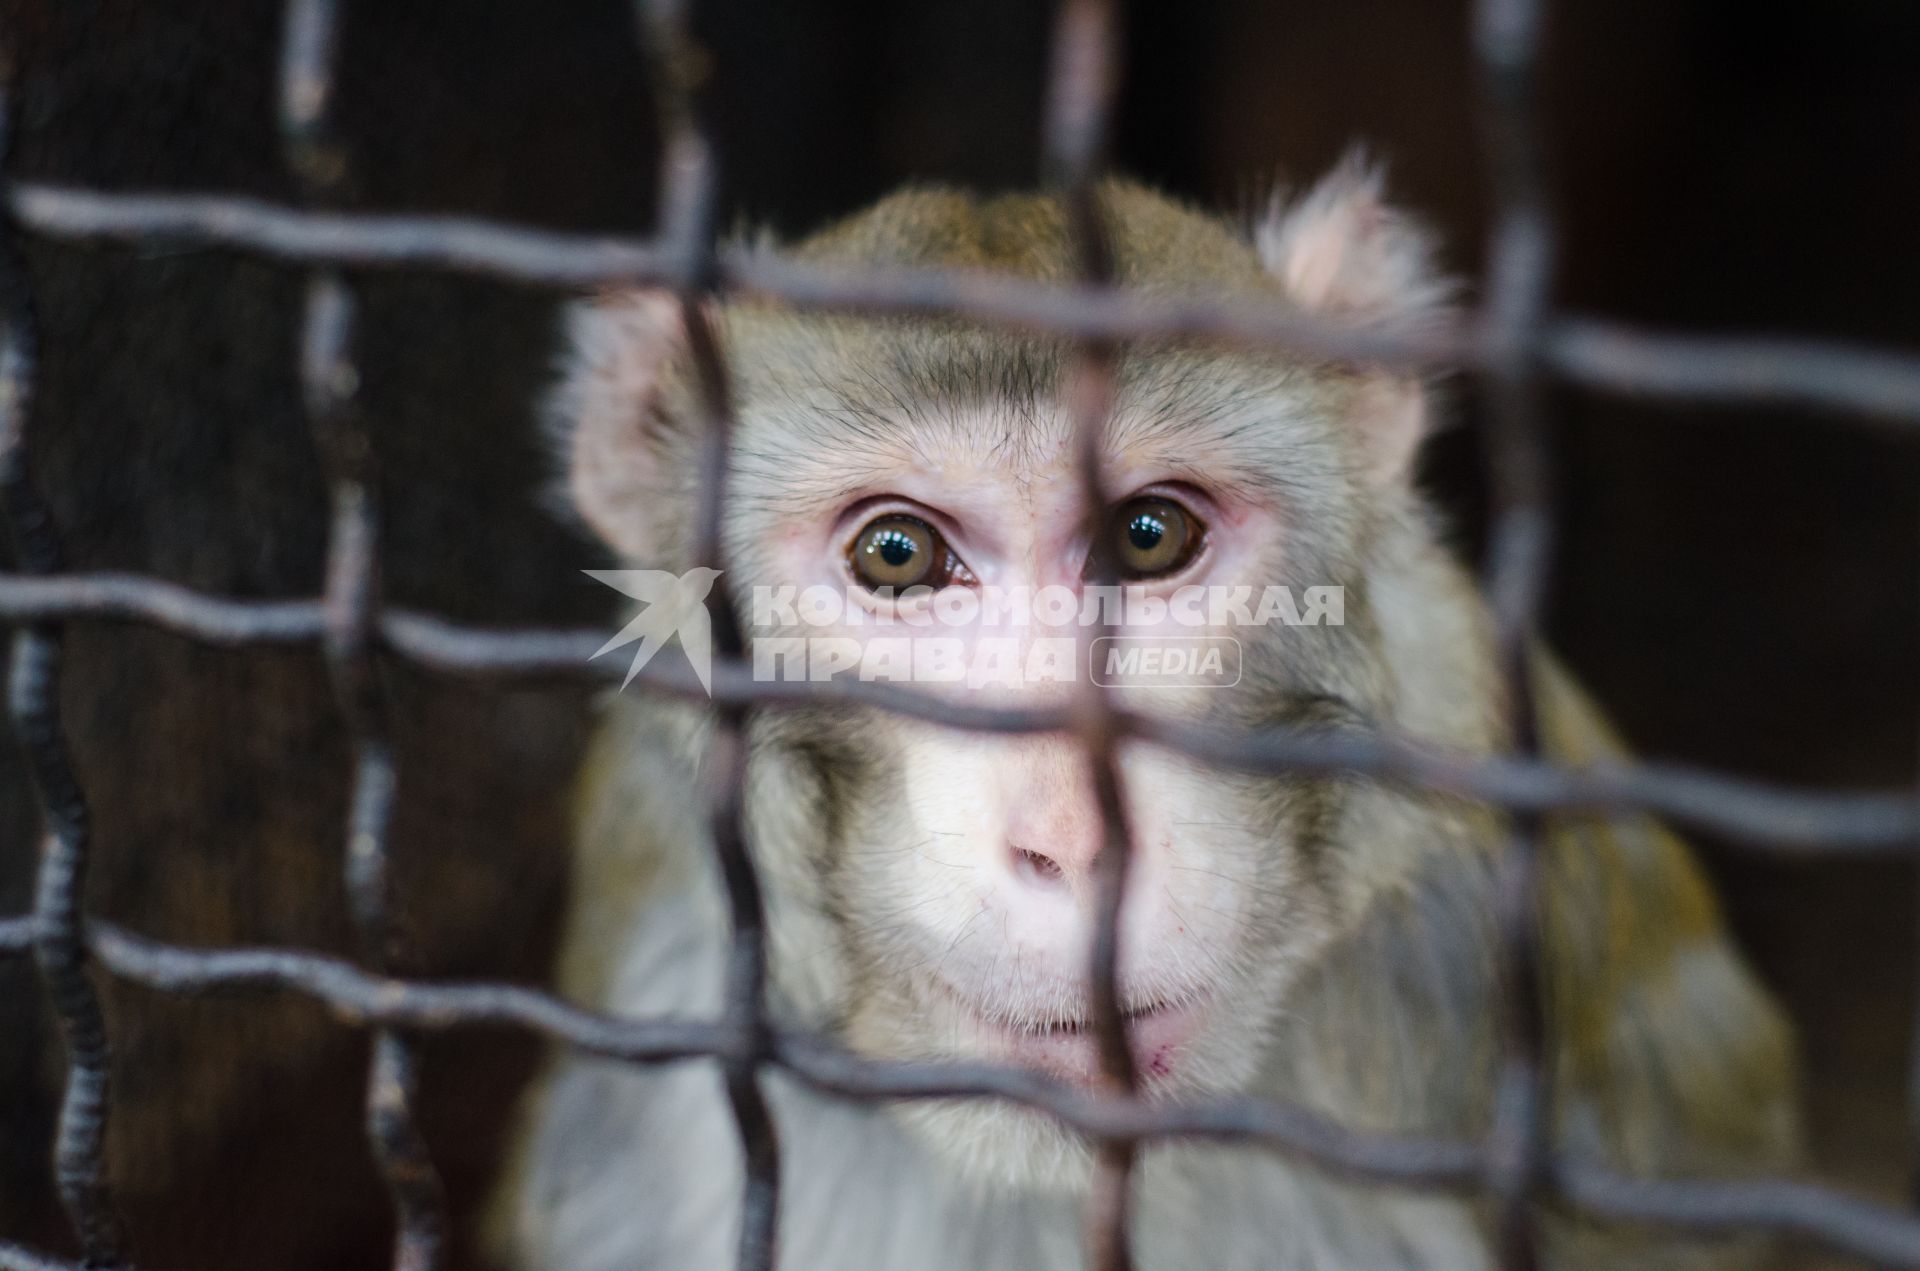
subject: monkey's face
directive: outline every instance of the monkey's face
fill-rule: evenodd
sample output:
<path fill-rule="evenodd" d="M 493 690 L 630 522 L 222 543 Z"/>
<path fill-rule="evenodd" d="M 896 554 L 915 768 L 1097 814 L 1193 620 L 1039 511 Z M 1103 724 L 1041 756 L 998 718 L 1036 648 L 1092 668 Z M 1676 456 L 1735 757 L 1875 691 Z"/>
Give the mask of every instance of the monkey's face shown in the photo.
<path fill-rule="evenodd" d="M 756 676 L 888 680 L 976 705 L 1058 706 L 1094 678 L 1131 708 L 1231 728 L 1375 711 L 1385 688 L 1365 595 L 1375 526 L 1407 513 L 1406 467 L 1424 423 L 1419 385 L 1342 369 L 1179 348 L 1129 350 L 1100 443 L 1107 507 L 1083 516 L 1063 345 L 932 321 L 828 319 L 746 304 L 718 312 L 738 412 L 729 470 L 724 581 L 746 618 Z M 1074 738 L 966 733 L 869 709 L 770 711 L 756 717 L 748 815 L 774 918 L 773 974 L 787 1004 L 876 1057 L 1007 1060 L 1081 1082 L 1097 1075 L 1087 983 L 1095 910 L 1094 859 L 1108 845 L 1091 767 Z M 1365 846 L 1340 841 L 1343 790 L 1337 782 L 1237 778 L 1130 740 L 1118 752 L 1132 871 L 1119 929 L 1119 989 L 1138 1068 L 1149 1094 L 1236 1089 L 1252 1080 L 1289 987 L 1364 902 Z M 634 563 L 684 570 L 696 488 L 699 411 L 670 300 L 630 294 L 583 307 L 573 321 L 574 360 L 555 406 L 569 431 L 574 505 Z M 1119 277 L 1158 290 L 1244 291 L 1366 314 L 1433 300 L 1420 238 L 1379 205 L 1371 177 L 1355 169 L 1261 231 L 1258 247 L 1225 225 L 1126 186 L 1106 190 Z M 1040 198 L 979 204 L 954 194 L 903 194 L 801 247 L 814 263 L 999 267 L 1047 279 L 1067 276 L 1074 254 L 1059 207 Z M 1079 1150 L 1043 1117 L 1002 1106 L 949 1104 L 904 1112 L 985 1176 L 1026 1181 L 1071 1175 Z M 1115 662 L 1087 637 L 1095 544 L 1128 587 L 1114 634 L 1139 655 Z M 1314 600 L 1318 588 L 1344 589 L 1332 607 Z"/>
<path fill-rule="evenodd" d="M 1045 392 L 1015 404 L 959 398 L 926 405 L 909 431 L 869 426 L 820 478 L 797 454 L 783 458 L 779 486 L 743 471 L 732 554 L 751 589 L 741 597 L 764 672 L 896 679 L 936 698 L 1021 707 L 1059 706 L 1093 678 L 1129 708 L 1231 727 L 1310 716 L 1367 690 L 1365 630 L 1305 619 L 1359 618 L 1359 599 L 1334 616 L 1299 603 L 1313 587 L 1342 587 L 1363 527 L 1334 494 L 1355 481 L 1319 412 L 1326 384 L 1218 362 L 1169 414 L 1141 404 L 1200 365 L 1171 358 L 1134 364 L 1112 432 L 1104 480 L 1117 497 L 1095 525 L 1083 520 L 1069 414 Z M 864 710 L 768 716 L 758 737 L 755 839 L 775 881 L 782 928 L 774 962 L 782 989 L 865 1053 L 896 1058 L 1003 1061 L 1084 1083 L 1099 1076 L 1087 981 L 1096 910 L 1095 859 L 1109 844 L 1088 754 L 1075 737 L 981 734 Z M 1341 799 L 1336 784 L 1233 777 L 1132 741 L 1118 754 L 1131 868 L 1119 929 L 1119 987 L 1140 1079 L 1149 1095 L 1239 1089 L 1251 1080 L 1288 986 L 1339 926 L 1343 866 L 1324 841 Z M 980 1105 L 911 1111 L 938 1140 L 995 1178 L 1057 1177 L 1078 1151 L 1035 1115 Z M 1094 534 L 1105 534 L 1125 587 L 1112 638 L 1093 644 L 1100 594 L 1088 584 Z M 1219 650 L 1214 674 L 1153 672 L 1112 657 L 1113 649 Z M 746 446 L 764 454 L 780 431 L 744 407 Z M 1257 445 L 1235 445 L 1229 437 L 1243 412 L 1262 422 Z M 1300 624 L 1259 610 L 1263 596 L 1293 597 Z M 1218 409 L 1205 438 L 1195 420 Z"/>

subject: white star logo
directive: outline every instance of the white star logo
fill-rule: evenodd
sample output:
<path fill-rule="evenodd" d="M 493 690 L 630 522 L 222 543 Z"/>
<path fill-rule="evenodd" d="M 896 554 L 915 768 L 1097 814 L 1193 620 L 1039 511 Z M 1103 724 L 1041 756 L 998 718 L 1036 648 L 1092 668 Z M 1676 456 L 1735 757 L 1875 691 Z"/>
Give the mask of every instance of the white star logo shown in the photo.
<path fill-rule="evenodd" d="M 680 576 L 664 570 L 586 570 L 586 574 L 647 606 L 591 656 L 595 658 L 639 639 L 640 643 L 621 688 L 628 686 L 646 664 L 677 634 L 691 666 L 703 686 L 711 697 L 712 631 L 705 601 L 721 571 L 697 566 Z"/>

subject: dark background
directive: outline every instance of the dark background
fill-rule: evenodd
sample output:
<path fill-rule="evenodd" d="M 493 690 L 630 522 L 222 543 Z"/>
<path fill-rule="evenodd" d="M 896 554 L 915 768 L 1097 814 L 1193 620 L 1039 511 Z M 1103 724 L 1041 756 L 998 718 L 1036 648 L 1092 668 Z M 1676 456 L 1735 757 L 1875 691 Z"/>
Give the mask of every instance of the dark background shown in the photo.
<path fill-rule="evenodd" d="M 1644 752 L 1798 782 L 1880 788 L 1914 781 L 1920 522 L 1912 448 L 1884 434 L 1795 412 L 1688 410 L 1561 394 L 1563 531 L 1550 624 L 1555 640 Z M 1920 9 L 1909 0 L 1562 0 L 1554 8 L 1550 127 L 1565 234 L 1564 305 L 1655 324 L 1919 343 Z M 299 277 L 215 254 L 29 248 L 47 330 L 34 451 L 78 568 L 140 570 L 227 595 L 315 594 L 324 550 L 324 486 L 292 382 Z M 137 629 L 75 632 L 65 706 L 97 824 L 93 902 L 99 912 L 167 939 L 347 948 L 339 874 L 348 749 L 315 655 L 217 652 Z M 304 1268 L 377 1265 L 387 1236 L 384 1201 L 358 1135 L 365 1042 L 299 1001 L 179 1002 L 115 984 L 113 1171 L 138 1252 L 149 1265 Z M 1471 112 L 1463 4 L 1448 0 L 1133 4 L 1118 157 L 1123 169 L 1201 201 L 1245 208 L 1276 175 L 1307 180 L 1359 137 L 1391 161 L 1398 194 L 1446 230 L 1462 274 L 1475 275 L 1486 208 Z M 355 206 L 462 212 L 572 230 L 646 231 L 653 207 L 653 137 L 643 77 L 619 0 L 367 0 L 349 4 L 339 113 L 355 152 Z M 1028 0 L 715 0 L 702 20 L 716 58 L 728 209 L 794 232 L 917 177 L 1003 188 L 1032 183 L 1049 6 Z M 469 620 L 563 624 L 604 619 L 606 594 L 577 573 L 595 554 L 541 511 L 542 458 L 526 409 L 550 362 L 551 299 L 479 283 L 387 276 L 366 281 L 362 357 L 382 476 L 390 596 Z M 7 28 L 24 66 L 17 165 L 22 176 L 118 189 L 213 190 L 288 198 L 272 128 L 279 6 L 180 0 L 5 0 Z M 467 687 L 395 671 L 402 791 L 395 836 L 403 917 L 424 973 L 542 976 L 564 861 L 564 788 L 586 725 L 584 691 Z M 1898 1090 L 1912 983 L 1915 879 L 1904 866 L 1774 864 L 1706 843 L 1740 935 L 1801 1022 L 1824 1172 L 1893 1196 L 1903 1170 Z M 63 1244 L 45 1181 L 50 1105 L 58 1058 L 25 963 L 0 966 L 0 1236 Z M 463 1208 L 479 1194 L 530 1045 L 464 1034 L 431 1041 L 426 1062 L 428 1135 Z M 1463 391 L 1427 472 L 1468 553 L 1479 543 L 1475 402 Z M 0 766 L 0 913 L 27 906 L 35 814 L 12 752 Z"/>

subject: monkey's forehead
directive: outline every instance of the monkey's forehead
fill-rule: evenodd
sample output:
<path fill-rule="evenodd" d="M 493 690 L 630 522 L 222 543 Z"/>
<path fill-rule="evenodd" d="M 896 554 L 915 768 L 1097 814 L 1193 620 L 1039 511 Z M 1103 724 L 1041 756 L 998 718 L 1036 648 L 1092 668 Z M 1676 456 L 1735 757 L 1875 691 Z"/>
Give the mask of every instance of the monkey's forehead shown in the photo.
<path fill-rule="evenodd" d="M 949 411 L 993 405 L 1031 416 L 1060 395 L 1073 360 L 1071 343 L 1053 335 L 990 329 L 945 316 L 871 316 L 800 312 L 764 299 L 728 302 L 719 311 L 741 396 L 774 399 L 859 426 L 916 419 L 928 407 Z M 978 271 L 1067 286 L 1078 276 L 1078 256 L 1063 203 L 1051 194 L 1009 194 L 987 197 L 950 188 L 909 187 L 808 237 L 783 253 L 808 265 Z M 1266 266 L 1243 227 L 1131 182 L 1109 180 L 1097 192 L 1110 234 L 1119 286 L 1158 294 L 1255 295 L 1287 303 L 1286 290 Z M 1272 354 L 1204 347 L 1192 342 L 1142 341 L 1128 346 L 1118 364 L 1122 409 L 1198 420 L 1266 396 L 1333 406 L 1350 389 L 1353 377 L 1346 368 Z"/>
<path fill-rule="evenodd" d="M 1077 361 L 1074 343 L 1056 336 L 990 328 L 945 318 L 830 315 L 746 303 L 723 308 L 719 315 L 737 395 L 745 408 L 766 404 L 782 412 L 811 412 L 824 428 L 925 427 L 957 412 L 989 411 L 1038 421 L 1060 415 Z M 1213 347 L 1197 342 L 1142 342 L 1127 344 L 1115 358 L 1115 421 L 1179 420 L 1190 426 L 1213 420 L 1237 429 L 1262 416 L 1341 413 L 1360 381 L 1353 368 L 1270 352 Z M 690 367 L 679 365 L 674 379 L 681 405 L 698 401 Z"/>
<path fill-rule="evenodd" d="M 927 186 L 907 188 L 808 237 L 789 250 L 792 257 L 809 263 L 940 269 L 976 269 L 1065 284 L 1078 277 L 1079 261 L 1065 206 L 1058 197 L 1043 193 L 982 196 L 951 188 Z M 1278 292 L 1243 228 L 1130 181 L 1110 180 L 1102 183 L 1097 193 L 1113 252 L 1116 276 L 1123 285 L 1217 291 Z"/>
<path fill-rule="evenodd" d="M 986 328 L 946 316 L 872 316 L 799 312 L 770 301 L 743 298 L 720 309 L 740 389 L 832 411 L 908 415 L 927 403 L 960 409 L 990 403 L 1024 408 L 1057 397 L 1073 360 L 1071 343 L 1056 336 Z M 950 188 L 907 187 L 809 237 L 781 253 L 812 266 L 977 271 L 1066 286 L 1077 280 L 1080 263 L 1066 208 L 1053 194 L 979 195 Z M 1285 288 L 1267 268 L 1244 227 L 1131 182 L 1109 179 L 1098 188 L 1120 287 L 1159 294 L 1248 295 L 1289 303 Z M 1118 367 L 1123 403 L 1191 417 L 1268 393 L 1337 400 L 1353 381 L 1346 368 L 1271 354 L 1203 347 L 1195 342 L 1141 341 L 1123 351 Z"/>
<path fill-rule="evenodd" d="M 777 330 L 791 314 L 729 323 L 736 405 L 736 463 L 783 487 L 859 485 L 878 470 L 969 467 L 1019 481 L 1075 477 L 1079 419 L 1071 400 L 1072 351 L 1055 342 L 965 328 L 930 328 L 890 321 L 861 323 L 829 332 L 803 317 L 804 329 Z M 1119 363 L 1118 391 L 1101 427 L 1101 447 L 1114 469 L 1151 468 L 1154 480 L 1181 479 L 1251 490 L 1338 487 L 1354 461 L 1341 420 L 1352 383 L 1336 374 L 1198 349 L 1131 351 Z M 675 411 L 695 411 L 694 386 L 682 380 Z"/>

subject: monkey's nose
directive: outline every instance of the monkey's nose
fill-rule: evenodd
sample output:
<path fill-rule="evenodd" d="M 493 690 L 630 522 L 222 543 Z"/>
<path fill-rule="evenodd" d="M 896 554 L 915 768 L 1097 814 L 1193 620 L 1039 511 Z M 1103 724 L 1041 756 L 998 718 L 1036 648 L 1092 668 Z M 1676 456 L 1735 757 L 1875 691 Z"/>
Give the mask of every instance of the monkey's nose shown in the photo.
<path fill-rule="evenodd" d="M 1008 751 L 1006 765 L 994 774 L 1003 799 L 997 820 L 1004 861 L 1013 878 L 1025 891 L 1044 892 L 1081 892 L 1104 838 L 1104 828 L 1085 757 L 1059 739 L 1045 738 L 1026 742 Z"/>
<path fill-rule="evenodd" d="M 1034 887 L 1064 887 L 1068 880 L 1060 862 L 1054 856 L 1038 851 L 1015 846 L 1010 849 L 1014 875 L 1023 882 Z"/>

